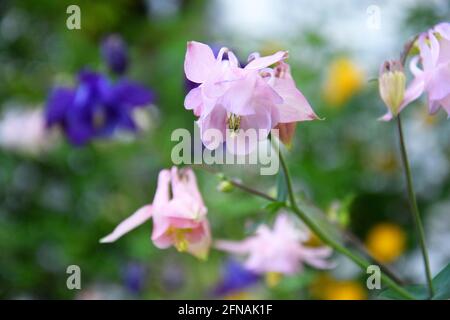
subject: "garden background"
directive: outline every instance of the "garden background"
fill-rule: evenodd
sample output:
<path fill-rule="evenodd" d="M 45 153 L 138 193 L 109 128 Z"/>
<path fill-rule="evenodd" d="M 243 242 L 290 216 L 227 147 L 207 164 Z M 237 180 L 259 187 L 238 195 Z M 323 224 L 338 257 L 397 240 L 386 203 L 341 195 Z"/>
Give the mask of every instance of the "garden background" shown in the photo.
<path fill-rule="evenodd" d="M 263 279 L 239 284 L 239 270 L 226 254 L 213 250 L 207 262 L 201 262 L 190 256 L 177 253 L 174 249 L 158 250 L 150 241 L 150 222 L 113 244 L 101 245 L 98 240 L 111 231 L 118 222 L 152 199 L 159 169 L 171 166 L 171 132 L 178 127 L 193 131 L 195 117 L 182 106 L 186 91 L 183 64 L 187 40 L 194 40 L 231 48 L 243 60 L 254 51 L 270 54 L 278 50 L 289 50 L 289 61 L 297 84 L 323 121 L 299 124 L 288 160 L 297 188 L 331 217 L 354 232 L 373 254 L 412 283 L 424 283 L 423 268 L 406 197 L 394 123 L 376 121 L 385 111 L 375 81 L 379 66 L 385 59 L 397 57 L 405 42 L 417 33 L 450 18 L 449 1 L 379 1 L 234 0 L 52 1 L 2 0 L 0 4 L 0 113 L 43 108 L 52 87 L 76 83 L 76 74 L 84 68 L 108 72 L 100 51 L 101 40 L 111 34 L 119 34 L 128 45 L 129 59 L 128 77 L 143 84 L 156 95 L 155 103 L 136 114 L 141 129 L 136 135 L 120 133 L 108 139 L 98 139 L 84 146 L 73 146 L 62 137 L 51 140 L 48 150 L 33 150 L 11 146 L 0 136 L 0 298 L 18 299 L 105 298 L 169 299 L 232 298 L 306 299 L 371 298 L 377 293 L 365 290 L 366 275 L 343 257 L 335 257 L 338 267 L 331 271 L 306 270 L 271 287 Z M 422 210 L 433 274 L 439 271 L 450 261 L 450 126 L 444 111 L 433 117 L 427 115 L 423 99 L 406 109 L 403 117 L 419 204 Z M 197 170 L 200 188 L 205 198 L 214 238 L 240 239 L 253 231 L 258 223 L 272 221 L 274 215 L 264 208 L 267 203 L 236 190 L 226 194 L 217 190 L 220 180 L 209 172 Z M 225 173 L 259 189 L 275 193 L 276 177 L 260 177 L 257 169 L 241 167 L 223 167 Z M 82 290 L 68 290 L 66 268 L 74 264 L 80 266 L 82 273 Z M 81 30 L 68 30 L 66 6 L 77 3 L 81 10 Z"/>

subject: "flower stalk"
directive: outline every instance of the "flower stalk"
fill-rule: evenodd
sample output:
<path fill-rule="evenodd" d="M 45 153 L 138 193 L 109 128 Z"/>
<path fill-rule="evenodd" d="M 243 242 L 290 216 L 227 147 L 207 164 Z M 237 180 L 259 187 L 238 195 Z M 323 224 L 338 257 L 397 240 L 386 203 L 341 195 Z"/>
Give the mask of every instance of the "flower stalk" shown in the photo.
<path fill-rule="evenodd" d="M 351 251 L 329 237 L 327 233 L 321 230 L 319 226 L 316 225 L 314 221 L 309 218 L 297 205 L 293 189 L 291 176 L 285 160 L 281 152 L 279 152 L 279 157 L 281 166 L 286 178 L 286 185 L 288 192 L 289 203 L 288 207 L 299 216 L 299 217 L 321 241 L 347 257 L 364 270 L 371 265 L 368 261 Z M 381 275 L 381 279 L 393 290 L 406 299 L 411 300 L 415 298 L 412 295 L 400 286 L 382 271 Z"/>
<path fill-rule="evenodd" d="M 407 189 L 410 207 L 416 228 L 417 233 L 422 254 L 423 260 L 426 276 L 429 295 L 430 299 L 434 294 L 434 290 L 432 282 L 432 276 L 430 268 L 429 257 L 426 245 L 423 225 L 421 219 L 419 210 L 414 190 L 413 180 L 412 177 L 407 153 L 403 131 L 401 119 L 400 114 L 396 118 L 399 137 L 400 146 L 404 172 L 407 184 Z"/>

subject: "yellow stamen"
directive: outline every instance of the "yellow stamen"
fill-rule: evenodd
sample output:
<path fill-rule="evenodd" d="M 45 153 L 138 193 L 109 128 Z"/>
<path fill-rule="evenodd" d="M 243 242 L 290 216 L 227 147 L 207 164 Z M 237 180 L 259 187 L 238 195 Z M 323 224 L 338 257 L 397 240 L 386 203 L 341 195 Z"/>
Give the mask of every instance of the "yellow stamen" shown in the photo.
<path fill-rule="evenodd" d="M 228 116 L 227 121 L 228 127 L 232 132 L 232 137 L 240 128 L 241 118 L 242 117 L 232 113 Z"/>
<path fill-rule="evenodd" d="M 189 247 L 189 243 L 187 239 L 186 238 L 186 233 L 188 233 L 192 231 L 193 230 L 188 228 L 186 229 L 178 229 L 171 227 L 167 230 L 167 234 L 173 238 L 175 248 L 180 252 L 185 252 L 187 251 Z"/>

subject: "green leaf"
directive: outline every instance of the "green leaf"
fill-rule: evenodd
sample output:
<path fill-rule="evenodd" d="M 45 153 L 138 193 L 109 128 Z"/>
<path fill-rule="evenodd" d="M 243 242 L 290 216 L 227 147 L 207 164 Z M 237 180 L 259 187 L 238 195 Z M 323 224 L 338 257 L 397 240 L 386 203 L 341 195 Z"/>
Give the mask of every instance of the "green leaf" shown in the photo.
<path fill-rule="evenodd" d="M 450 263 L 432 280 L 435 291 L 435 295 L 433 296 L 433 300 L 445 300 L 450 299 Z"/>
<path fill-rule="evenodd" d="M 446 300 L 450 299 L 450 263 L 432 280 L 435 293 L 432 299 L 435 300 Z M 426 285 L 410 285 L 403 288 L 413 295 L 416 299 L 420 300 L 424 300 L 428 299 L 428 289 Z M 378 296 L 381 298 L 397 300 L 401 300 L 404 299 L 395 292 L 390 289 L 384 291 Z"/>
<path fill-rule="evenodd" d="M 410 293 L 415 299 L 419 300 L 423 300 L 427 299 L 427 288 L 423 285 L 411 285 L 403 288 L 404 289 Z M 380 293 L 379 298 L 387 299 L 392 300 L 404 300 L 405 298 L 396 292 L 390 289 L 387 289 Z"/>
<path fill-rule="evenodd" d="M 272 202 L 270 203 L 263 208 L 271 213 L 275 213 L 280 209 L 286 206 L 286 203 L 284 202 Z"/>

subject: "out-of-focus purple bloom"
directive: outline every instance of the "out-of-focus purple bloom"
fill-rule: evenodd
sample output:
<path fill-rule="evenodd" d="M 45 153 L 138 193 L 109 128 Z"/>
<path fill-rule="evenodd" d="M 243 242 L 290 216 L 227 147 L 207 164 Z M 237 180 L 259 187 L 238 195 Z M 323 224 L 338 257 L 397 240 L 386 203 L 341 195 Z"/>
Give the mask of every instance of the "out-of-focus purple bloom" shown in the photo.
<path fill-rule="evenodd" d="M 125 73 L 128 67 L 128 52 L 126 44 L 120 35 L 114 34 L 108 36 L 102 41 L 101 48 L 101 53 L 108 66 L 112 72 L 121 75 Z"/>
<path fill-rule="evenodd" d="M 253 285 L 260 280 L 261 276 L 244 268 L 240 263 L 235 260 L 229 259 L 224 267 L 222 279 L 217 286 L 213 289 L 213 294 L 217 296 L 222 296 L 237 292 L 247 288 Z"/>
<path fill-rule="evenodd" d="M 106 76 L 95 72 L 84 70 L 79 73 L 78 79 L 79 83 L 75 88 L 58 87 L 53 90 L 47 102 L 46 111 L 46 123 L 48 127 L 58 125 L 62 127 L 71 143 L 75 145 L 82 145 L 97 137 L 105 137 L 111 135 L 117 129 L 136 130 L 137 127 L 132 117 L 134 108 L 147 105 L 154 100 L 153 93 L 139 84 L 123 78 L 116 82 L 111 82 Z"/>
<path fill-rule="evenodd" d="M 134 294 L 139 294 L 142 290 L 144 286 L 146 278 L 146 269 L 144 265 L 135 262 L 133 263 L 129 263 L 126 267 L 123 274 L 123 279 L 125 286 L 128 290 L 130 292 Z"/>
<path fill-rule="evenodd" d="M 164 265 L 162 272 L 161 278 L 162 286 L 166 291 L 171 292 L 179 290 L 185 285 L 186 281 L 186 273 L 184 269 L 182 264 L 178 264 L 174 261 L 170 261 Z"/>
<path fill-rule="evenodd" d="M 184 80 L 185 78 L 185 87 L 186 93 L 190 92 L 192 89 L 196 88 L 201 84 L 188 80 L 185 75 Z M 210 46 L 216 58 L 219 53 L 219 52 L 222 47 L 223 46 L 216 45 L 214 44 Z M 228 60 L 228 53 L 224 53 L 223 56 L 223 60 Z M 239 62 L 242 67 L 245 66 L 245 62 L 244 64 L 239 58 Z"/>

